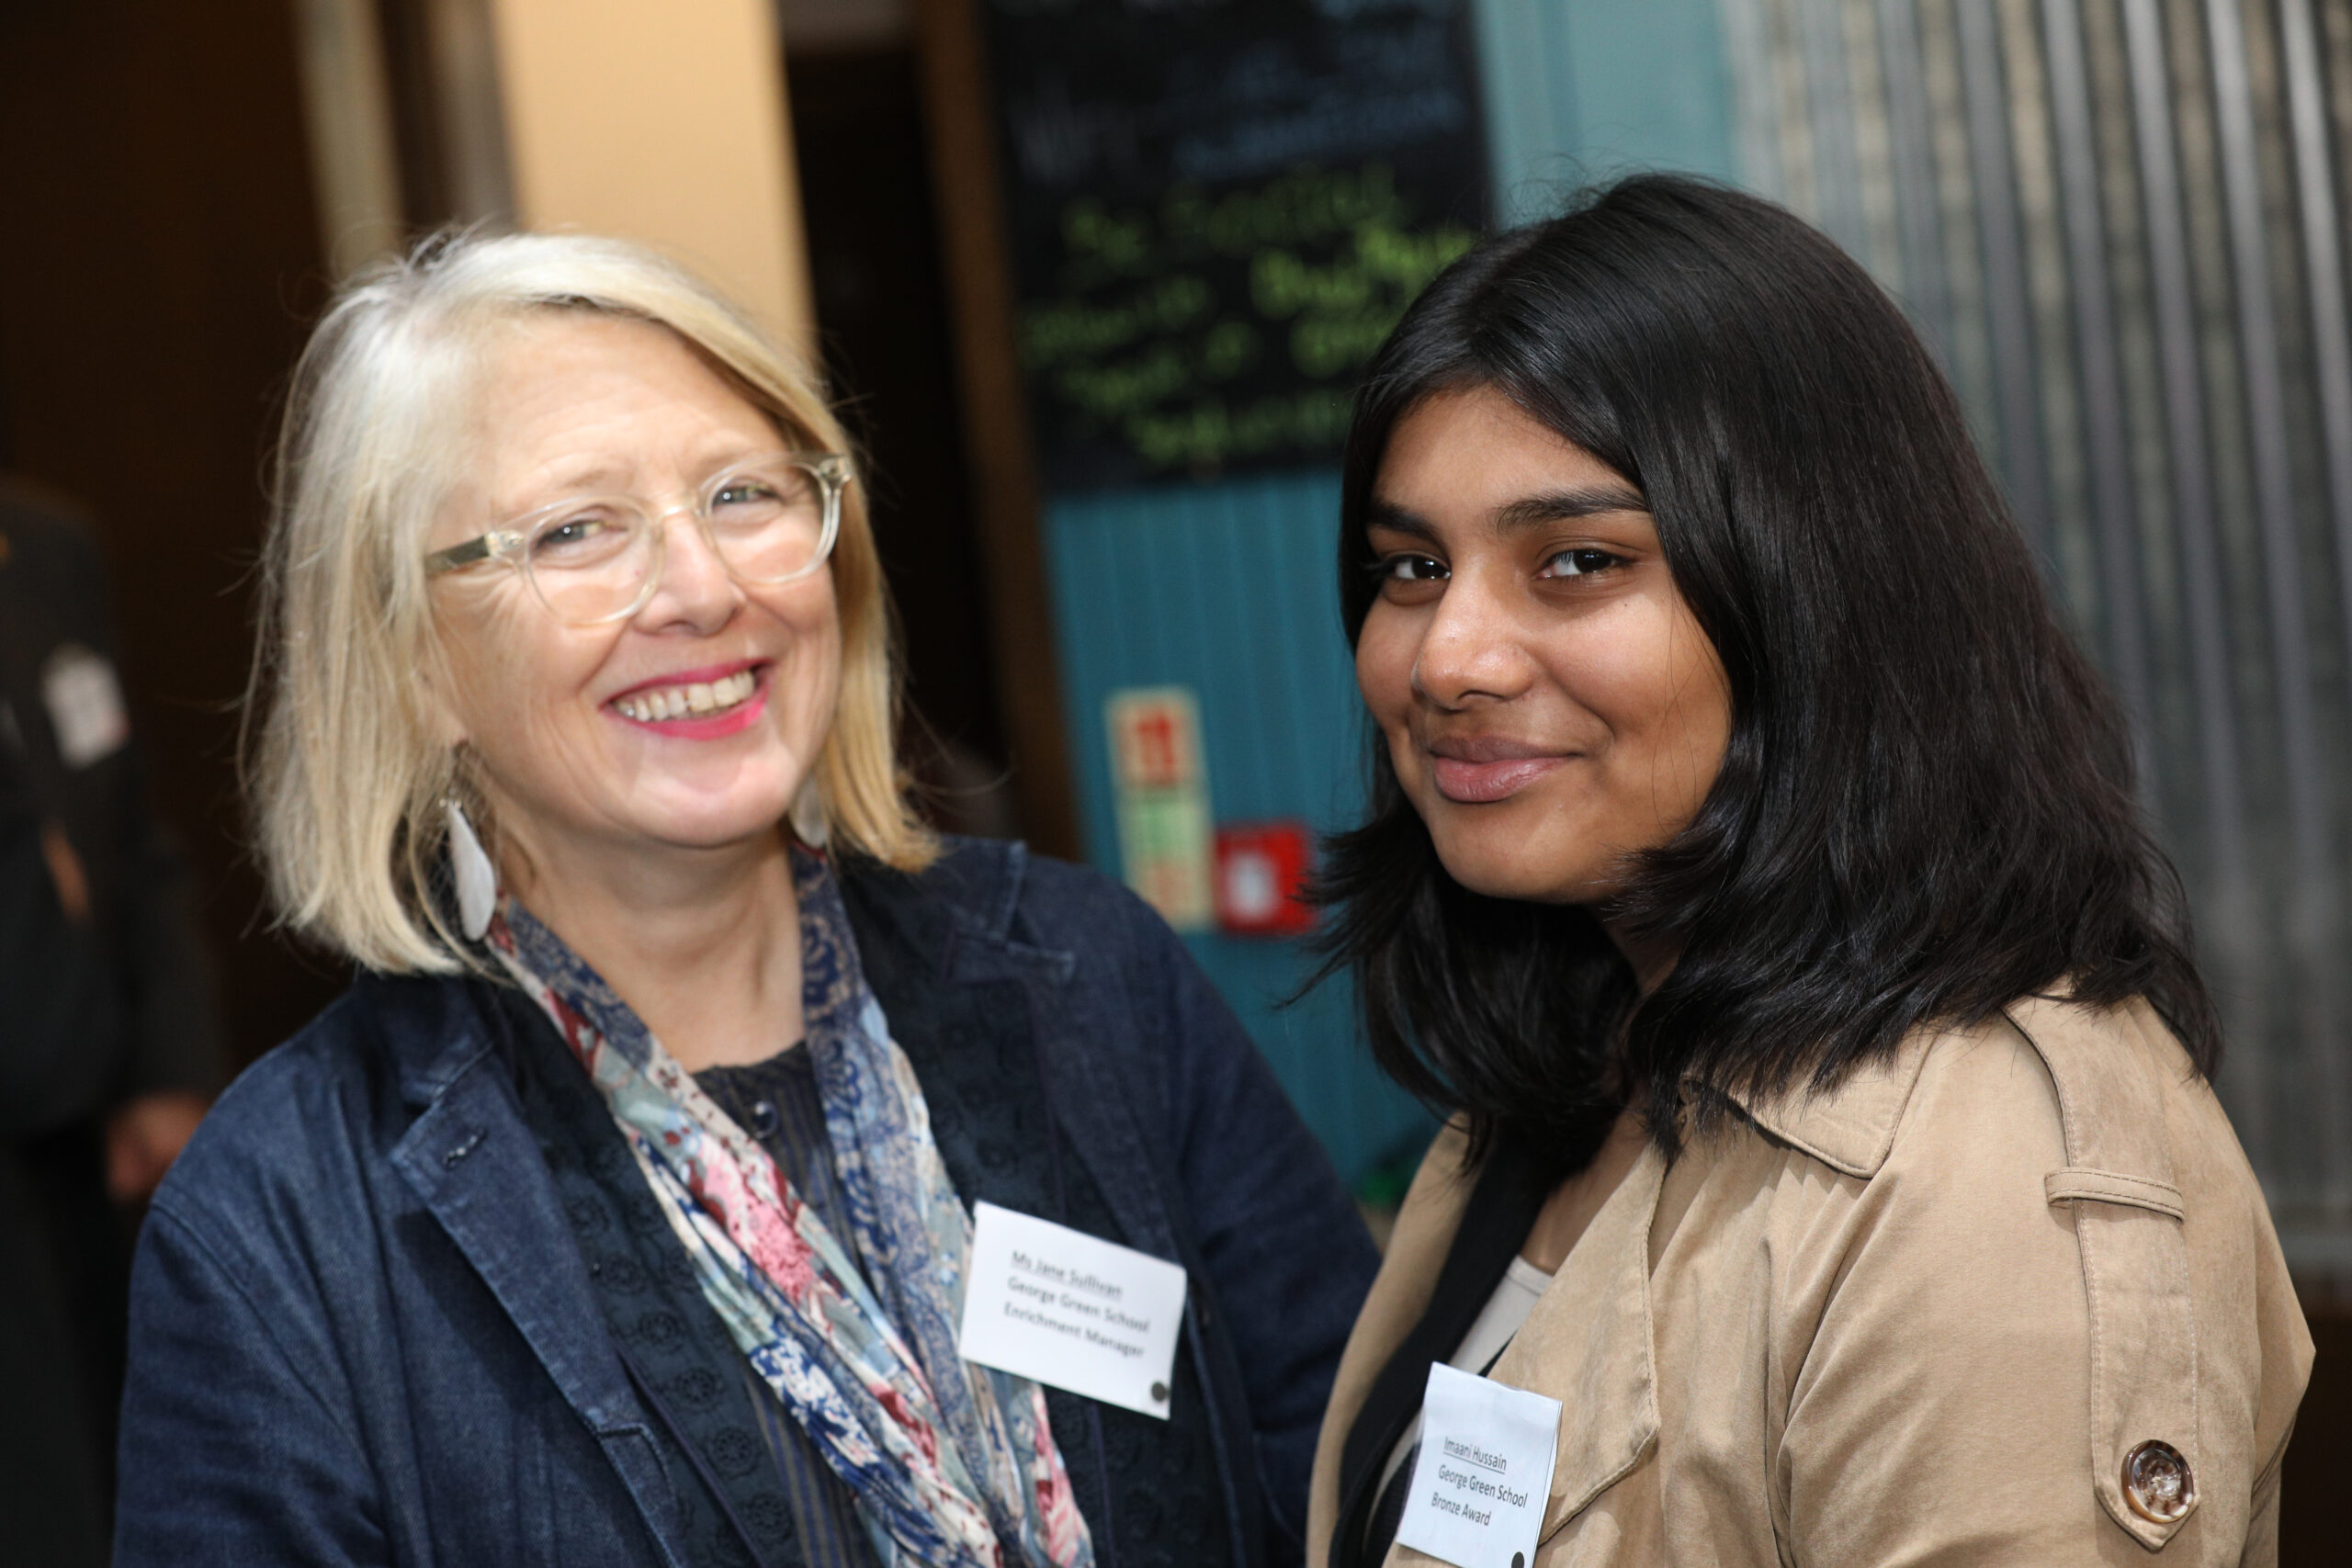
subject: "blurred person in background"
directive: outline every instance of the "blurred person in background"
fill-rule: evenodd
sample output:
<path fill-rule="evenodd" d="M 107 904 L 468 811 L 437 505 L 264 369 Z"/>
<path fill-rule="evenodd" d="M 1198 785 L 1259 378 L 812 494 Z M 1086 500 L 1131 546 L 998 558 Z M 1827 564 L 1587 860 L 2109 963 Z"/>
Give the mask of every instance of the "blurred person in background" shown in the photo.
<path fill-rule="evenodd" d="M 1298 1561 L 1315 1427 L 1374 1252 L 1347 1196 L 1249 1040 L 1164 924 L 1122 887 L 1005 843 L 936 839 L 910 816 L 892 746 L 897 692 L 883 579 L 842 431 L 808 376 L 704 288 L 635 248 L 582 236 L 443 240 L 356 282 L 330 310 L 296 372 L 271 540 L 252 791 L 265 859 L 288 922 L 359 966 L 352 991 L 230 1089 L 153 1202 L 135 1276 L 118 1560 L 127 1564 L 271 1563 L 1259 1564 Z M 981 1200 L 1180 1263 L 1189 1284 L 1164 1420 L 962 1360 L 956 1338 Z"/>
<path fill-rule="evenodd" d="M 0 1508 L 15 1551 L 46 1565 L 103 1562 L 132 1224 L 203 1113 L 220 1072 L 214 1012 L 186 870 L 152 816 L 142 756 L 130 728 L 117 671 L 107 582 L 95 539 L 70 510 L 29 489 L 0 480 Z"/>
<path fill-rule="evenodd" d="M 2140 825 L 2124 716 L 2057 622 L 2033 557 L 1973 448 L 1957 401 L 1894 303 L 1826 239 L 1777 207 L 1718 187 L 1655 175 L 1617 185 L 1563 217 L 1489 240 L 1431 283 L 1376 356 L 1353 417 L 1342 491 L 1341 592 L 1374 734 L 1369 815 L 1328 860 L 1337 959 L 1357 971 L 1379 1059 L 1408 1088 L 1460 1113 L 1423 1164 L 1349 1348 L 1317 1460 L 1310 1561 L 1417 1564 L 1419 1455 L 1433 1364 L 1561 1402 L 1534 1564 L 2022 1564 L 2274 1562 L 2282 1461 L 2312 1353 L 2264 1199 L 2209 1081 L 2222 1044 L 2171 867 Z"/>

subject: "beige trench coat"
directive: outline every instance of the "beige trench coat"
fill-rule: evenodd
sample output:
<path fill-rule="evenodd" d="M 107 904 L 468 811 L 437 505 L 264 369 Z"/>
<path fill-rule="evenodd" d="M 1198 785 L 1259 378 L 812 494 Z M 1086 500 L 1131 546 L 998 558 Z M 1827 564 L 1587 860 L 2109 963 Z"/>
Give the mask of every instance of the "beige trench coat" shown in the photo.
<path fill-rule="evenodd" d="M 1649 1146 L 1589 1225 L 1492 1376 L 1561 1401 L 1564 1410 L 1536 1565 L 1645 1564 L 1893 1568 L 1898 1564 L 2267 1564 L 2275 1561 L 2280 1461 L 2313 1353 L 2261 1194 L 2221 1107 L 2153 1011 L 2142 1002 L 2108 1013 L 2033 998 L 1983 1028 L 1909 1041 L 1895 1060 L 1820 1097 L 1742 1106 L 1748 1119 L 1667 1159 Z M 1424 1161 L 1342 1361 L 1317 1452 L 1310 1504 L 1309 1565 L 1323 1568 L 1337 1514 L 1339 1450 L 1371 1383 L 1426 1306 L 1475 1178 L 1450 1130 Z M 2188 1462 L 2195 1506 L 2169 1525 L 2143 1517 L 2126 1494 L 2126 1458 L 2149 1438 L 2170 1444 Z M 1433 1561 L 1400 1546 L 1390 1565 Z"/>

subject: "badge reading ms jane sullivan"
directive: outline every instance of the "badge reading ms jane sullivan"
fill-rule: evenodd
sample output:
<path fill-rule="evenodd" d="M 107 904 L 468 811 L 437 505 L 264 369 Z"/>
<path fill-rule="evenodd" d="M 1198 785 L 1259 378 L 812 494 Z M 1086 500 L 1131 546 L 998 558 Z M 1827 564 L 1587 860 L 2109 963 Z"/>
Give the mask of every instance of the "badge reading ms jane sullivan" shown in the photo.
<path fill-rule="evenodd" d="M 1562 1406 L 1559 1402 L 1433 1362 L 1425 1393 L 1419 1449 L 1408 1499 L 1395 1539 L 1399 1543 L 1464 1568 L 1528 1568 L 1532 1562 L 1548 1496 Z"/>
<path fill-rule="evenodd" d="M 1064 1226 L 982 1201 L 975 1205 L 975 1223 L 957 1352 L 967 1359 L 1159 1418 L 1169 1417 L 1172 1367 L 1187 1285 L 1185 1271 L 1177 1265 Z"/>

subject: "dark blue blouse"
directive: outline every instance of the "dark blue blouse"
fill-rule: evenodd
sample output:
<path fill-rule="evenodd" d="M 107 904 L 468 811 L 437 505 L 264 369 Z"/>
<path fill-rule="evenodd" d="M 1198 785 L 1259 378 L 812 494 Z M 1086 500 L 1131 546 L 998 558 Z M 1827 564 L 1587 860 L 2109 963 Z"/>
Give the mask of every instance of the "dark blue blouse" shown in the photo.
<path fill-rule="evenodd" d="M 837 1238 L 851 1236 L 811 1057 L 798 1042 L 775 1055 L 749 1066 L 714 1067 L 695 1075 L 696 1083 L 730 1118 L 760 1142 L 791 1186 Z M 825 1462 L 767 1384 L 744 1362 L 741 1369 L 763 1436 L 776 1466 L 809 1568 L 854 1568 L 876 1561 L 857 1516 L 854 1495 Z"/>

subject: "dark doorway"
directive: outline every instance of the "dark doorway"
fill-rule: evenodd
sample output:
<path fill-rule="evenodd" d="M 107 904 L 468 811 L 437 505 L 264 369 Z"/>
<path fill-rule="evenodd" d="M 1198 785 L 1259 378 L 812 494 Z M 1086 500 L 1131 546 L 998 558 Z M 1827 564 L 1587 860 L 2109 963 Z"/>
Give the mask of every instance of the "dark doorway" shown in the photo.
<path fill-rule="evenodd" d="M 147 746 L 159 813 L 187 850 L 198 877 L 231 1052 L 240 1064 L 287 1037 L 344 984 L 340 966 L 308 962 L 262 931 L 261 890 L 245 845 L 234 775 L 236 705 L 250 659 L 250 579 L 266 507 L 262 479 L 275 403 L 310 320 L 325 296 L 288 6 L 280 0 L 228 0 L 200 7 L 144 6 L 120 0 L 24 0 L 0 6 L 0 204 L 12 237 L 0 253 L 0 462 L 95 513 L 110 573 L 131 720 Z"/>
<path fill-rule="evenodd" d="M 901 623 L 909 703 L 904 750 L 933 819 L 950 830 L 1009 836 L 1022 829 L 1006 780 L 1007 748 L 995 679 L 981 547 L 976 528 L 928 156 L 918 58 L 910 43 L 787 52 L 788 87 L 824 367 L 871 476 L 870 507 Z"/>

